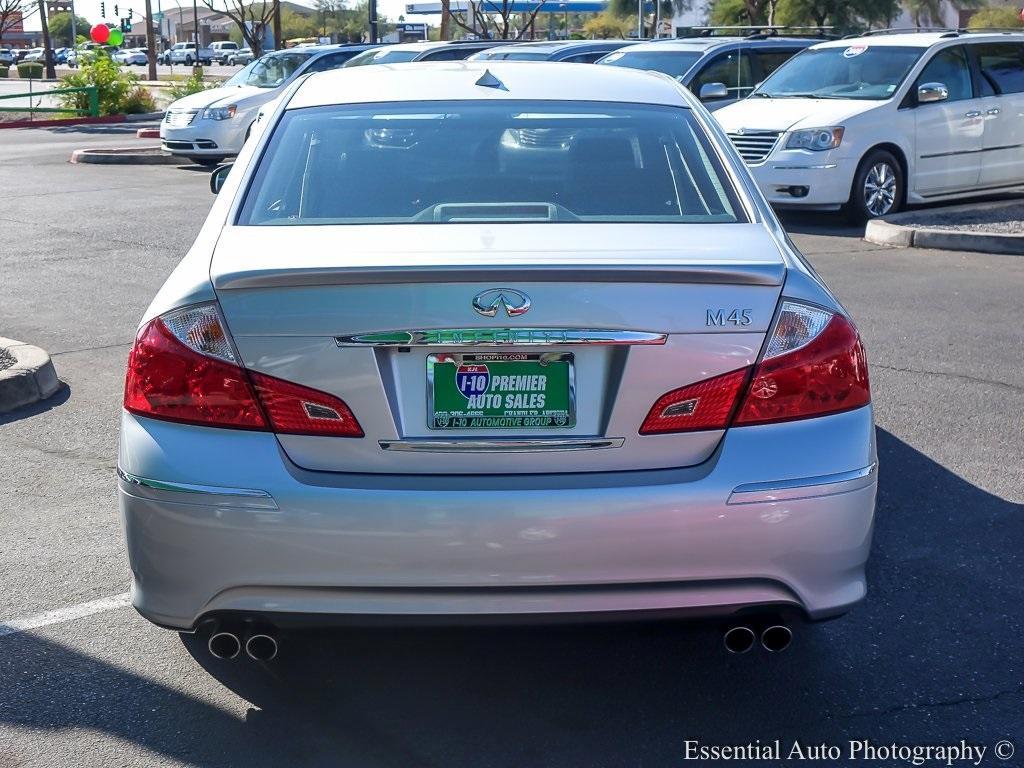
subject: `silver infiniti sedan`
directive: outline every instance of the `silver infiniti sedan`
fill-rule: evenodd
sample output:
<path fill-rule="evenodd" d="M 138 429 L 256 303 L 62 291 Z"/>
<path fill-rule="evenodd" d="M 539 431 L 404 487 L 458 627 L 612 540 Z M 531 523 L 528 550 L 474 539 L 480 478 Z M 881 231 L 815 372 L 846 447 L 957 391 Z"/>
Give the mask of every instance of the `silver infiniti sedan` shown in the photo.
<path fill-rule="evenodd" d="M 287 88 L 234 162 L 211 179 L 218 197 L 197 239 L 144 315 L 127 365 L 118 475 L 136 607 L 150 621 L 175 630 L 207 632 L 213 655 L 268 660 L 277 652 L 277 630 L 298 622 L 496 618 L 718 616 L 728 650 L 783 649 L 792 637 L 787 622 L 835 617 L 863 599 L 876 493 L 876 455 L 865 352 L 851 318 L 788 240 L 730 143 L 693 96 L 668 77 L 626 69 L 543 63 L 451 62 L 340 69 L 301 78 Z"/>

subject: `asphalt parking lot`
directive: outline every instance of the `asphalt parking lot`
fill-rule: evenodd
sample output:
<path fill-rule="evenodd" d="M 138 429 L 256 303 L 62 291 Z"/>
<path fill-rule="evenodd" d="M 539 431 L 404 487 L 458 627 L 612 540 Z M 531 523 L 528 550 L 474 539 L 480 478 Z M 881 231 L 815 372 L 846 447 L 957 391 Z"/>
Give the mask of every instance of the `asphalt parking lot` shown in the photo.
<path fill-rule="evenodd" d="M 780 655 L 727 656 L 715 626 L 678 623 L 541 627 L 317 631 L 284 636 L 280 658 L 269 666 L 212 660 L 197 643 L 151 626 L 122 603 L 129 580 L 116 503 L 117 428 L 124 364 L 139 316 L 195 235 L 211 202 L 206 171 L 197 167 L 69 165 L 73 148 L 134 145 L 134 128 L 94 127 L 0 131 L 0 334 L 49 349 L 67 388 L 48 402 L 0 418 L 0 766 L 516 766 L 673 766 L 685 764 L 685 741 L 714 745 L 780 741 L 846 746 L 849 740 L 916 745 L 971 743 L 988 747 L 982 766 L 1024 766 L 1024 258 L 888 248 L 866 244 L 837 217 L 804 215 L 784 218 L 798 245 L 853 314 L 867 343 L 878 429 L 880 494 L 867 602 L 842 619 L 798 630 L 792 649 Z M 107 598 L 104 610 L 25 631 L 4 631 L 4 624 Z M 1018 753 L 1005 762 L 992 753 L 1000 739 L 1015 743 Z M 829 765 L 898 765 L 907 763 L 843 760 Z"/>

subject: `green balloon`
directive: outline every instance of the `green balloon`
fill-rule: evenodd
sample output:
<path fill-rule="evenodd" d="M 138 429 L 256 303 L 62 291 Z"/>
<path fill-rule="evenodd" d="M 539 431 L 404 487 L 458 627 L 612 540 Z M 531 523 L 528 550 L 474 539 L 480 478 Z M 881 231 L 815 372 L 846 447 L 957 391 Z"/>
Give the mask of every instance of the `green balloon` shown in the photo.
<path fill-rule="evenodd" d="M 107 44 L 111 45 L 116 47 L 121 45 L 123 41 L 123 34 L 121 30 L 116 28 L 110 30 L 109 40 Z"/>

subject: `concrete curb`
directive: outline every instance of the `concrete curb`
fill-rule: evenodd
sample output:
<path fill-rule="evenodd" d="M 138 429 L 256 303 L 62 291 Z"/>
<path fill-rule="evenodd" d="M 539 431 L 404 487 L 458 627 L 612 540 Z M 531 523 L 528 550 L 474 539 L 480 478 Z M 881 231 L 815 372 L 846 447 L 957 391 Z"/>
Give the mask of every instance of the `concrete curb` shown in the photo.
<path fill-rule="evenodd" d="M 9 353 L 16 360 L 12 367 L 0 371 L 0 414 L 49 398 L 63 386 L 57 376 L 49 355 L 43 349 L 0 336 L 0 349 Z"/>
<path fill-rule="evenodd" d="M 868 221 L 865 231 L 864 239 L 869 242 L 889 246 L 964 251 L 1009 255 L 1024 255 L 1024 235 L 940 229 L 913 224 L 923 217 L 933 215 L 927 211 L 913 211 Z M 942 209 L 944 213 L 972 212 L 1019 206 L 1019 201 L 999 201 L 993 202 L 956 206 Z"/>
<path fill-rule="evenodd" d="M 0 123 L 0 129 L 17 128 L 45 128 L 83 125 L 124 123 L 125 115 L 109 115 L 97 117 L 82 117 L 58 119 L 20 120 Z"/>
<path fill-rule="evenodd" d="M 69 161 L 74 164 L 159 165 L 180 165 L 187 161 L 165 152 L 158 146 L 138 148 L 88 149 L 74 150 Z"/>
<path fill-rule="evenodd" d="M 156 111 L 156 112 L 132 114 L 125 115 L 125 122 L 131 123 L 140 122 L 146 122 L 156 120 L 162 120 L 165 113 L 164 111 Z"/>

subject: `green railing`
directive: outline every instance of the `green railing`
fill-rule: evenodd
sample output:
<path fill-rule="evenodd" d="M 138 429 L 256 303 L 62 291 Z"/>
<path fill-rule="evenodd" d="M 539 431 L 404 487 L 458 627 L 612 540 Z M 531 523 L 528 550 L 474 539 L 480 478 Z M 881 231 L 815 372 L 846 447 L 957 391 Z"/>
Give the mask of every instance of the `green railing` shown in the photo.
<path fill-rule="evenodd" d="M 0 112 L 26 112 L 32 115 L 36 113 L 70 113 L 80 116 L 86 116 L 95 117 L 99 115 L 98 91 L 96 86 L 73 87 L 33 92 L 32 80 L 29 80 L 29 89 L 28 93 L 8 94 L 0 95 L 0 100 L 21 99 L 28 99 L 29 105 L 25 106 L 10 107 L 0 106 Z M 33 99 L 73 93 L 86 93 L 88 97 L 88 107 L 83 109 L 71 107 L 45 107 L 32 105 Z"/>

